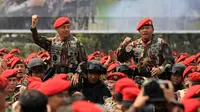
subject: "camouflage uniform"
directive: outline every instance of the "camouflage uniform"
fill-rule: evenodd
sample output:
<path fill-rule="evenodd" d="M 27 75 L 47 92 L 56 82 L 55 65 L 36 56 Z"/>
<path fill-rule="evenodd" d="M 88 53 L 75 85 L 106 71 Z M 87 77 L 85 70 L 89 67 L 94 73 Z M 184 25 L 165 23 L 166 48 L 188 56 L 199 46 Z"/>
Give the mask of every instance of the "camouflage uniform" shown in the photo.
<path fill-rule="evenodd" d="M 173 65 L 174 63 L 174 58 L 173 58 L 171 50 L 168 44 L 162 39 L 154 35 L 153 34 L 152 40 L 146 45 L 143 43 L 141 38 L 134 41 L 127 46 L 123 48 L 119 47 L 118 50 L 117 54 L 119 62 L 120 61 L 128 61 L 125 59 L 129 59 L 133 57 L 136 64 L 138 64 L 137 68 L 142 62 L 142 64 L 146 63 L 147 68 L 148 68 L 150 72 L 152 68 L 155 67 L 161 67 L 162 72 L 164 72 L 166 68 L 167 68 Z"/>
<path fill-rule="evenodd" d="M 58 68 L 59 69 L 57 73 L 64 70 L 64 72 L 60 72 L 61 73 L 74 73 L 79 63 L 84 62 L 82 61 L 87 61 L 87 58 L 86 53 L 84 47 L 80 41 L 75 37 L 71 35 L 69 36 L 65 42 L 60 41 L 59 38 L 60 37 L 55 37 L 55 40 L 53 41 L 47 40 L 47 38 L 43 37 L 39 35 L 38 36 L 37 29 L 35 28 L 30 30 L 32 31 L 32 37 L 34 41 L 37 45 L 41 47 L 47 51 L 51 53 L 51 59 L 56 70 L 56 72 Z M 67 72 L 65 69 L 68 69 Z"/>
<path fill-rule="evenodd" d="M 112 98 L 113 97 L 110 97 L 106 99 L 104 105 L 106 107 L 110 108 L 111 109 L 115 109 L 113 108 L 117 105 L 117 101 L 116 103 Z"/>

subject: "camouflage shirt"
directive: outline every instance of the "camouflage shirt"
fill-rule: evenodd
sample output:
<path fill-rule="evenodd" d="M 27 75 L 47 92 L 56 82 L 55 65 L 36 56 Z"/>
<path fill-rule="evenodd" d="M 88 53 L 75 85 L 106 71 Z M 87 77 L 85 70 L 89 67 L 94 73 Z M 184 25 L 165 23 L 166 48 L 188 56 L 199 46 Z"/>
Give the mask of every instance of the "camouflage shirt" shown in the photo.
<path fill-rule="evenodd" d="M 136 64 L 138 64 L 142 61 L 143 63 L 147 63 L 147 64 L 150 69 L 153 67 L 162 67 L 163 72 L 164 71 L 166 67 L 171 66 L 174 64 L 174 59 L 170 48 L 168 44 L 162 39 L 154 35 L 151 41 L 146 44 L 144 44 L 141 38 L 134 41 L 125 47 L 119 47 L 118 50 L 117 54 L 119 62 L 120 61 L 129 61 L 126 59 L 129 59 L 133 57 Z"/>
<path fill-rule="evenodd" d="M 82 44 L 77 38 L 71 35 L 68 38 L 65 42 L 61 41 L 60 41 L 59 37 L 55 37 L 53 41 L 49 40 L 45 37 L 40 36 L 38 33 L 36 28 L 32 29 L 31 28 L 32 33 L 32 37 L 35 43 L 39 46 L 47 51 L 49 51 L 51 55 L 51 59 L 54 64 L 54 65 L 63 66 L 70 68 L 75 69 L 77 68 L 78 64 L 84 61 L 87 61 L 87 58 L 84 46 Z"/>

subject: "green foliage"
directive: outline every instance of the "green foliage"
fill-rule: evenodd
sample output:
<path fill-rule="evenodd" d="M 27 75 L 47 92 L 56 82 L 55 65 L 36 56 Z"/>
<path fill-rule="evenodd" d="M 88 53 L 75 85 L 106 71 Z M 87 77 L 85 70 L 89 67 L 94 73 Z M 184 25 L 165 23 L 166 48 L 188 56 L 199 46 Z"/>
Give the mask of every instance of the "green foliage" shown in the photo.
<path fill-rule="evenodd" d="M 109 49 L 110 50 L 114 50 L 119 47 L 120 42 L 122 42 L 124 38 L 128 36 L 135 40 L 139 37 L 138 36 L 137 34 L 72 34 L 75 36 L 80 39 L 80 40 L 83 44 L 85 47 L 87 53 L 89 54 L 93 52 L 98 50 L 107 53 Z M 194 54 L 200 51 L 200 34 L 157 34 L 167 41 L 172 48 L 172 50 L 174 50 L 180 52 L 186 52 L 190 54 Z M 30 34 L 16 34 L 12 33 L 14 34 L 0 34 L 0 43 L 1 41 L 0 48 L 6 47 L 10 50 L 14 48 L 19 48 L 20 50 L 20 55 L 25 58 L 29 54 L 32 52 L 36 51 L 36 53 L 39 49 L 39 47 L 33 42 Z M 56 35 L 55 34 L 41 34 L 48 37 L 52 37 Z"/>

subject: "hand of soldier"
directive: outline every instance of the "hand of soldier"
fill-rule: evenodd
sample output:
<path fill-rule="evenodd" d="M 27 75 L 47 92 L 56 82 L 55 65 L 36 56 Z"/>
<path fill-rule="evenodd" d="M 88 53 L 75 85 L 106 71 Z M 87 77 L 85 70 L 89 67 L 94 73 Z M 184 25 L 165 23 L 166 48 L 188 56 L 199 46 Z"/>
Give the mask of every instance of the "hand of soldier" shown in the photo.
<path fill-rule="evenodd" d="M 109 56 L 111 60 L 111 62 L 117 62 L 117 56 L 114 51 L 110 50 L 112 51 L 109 51 Z"/>
<path fill-rule="evenodd" d="M 123 48 L 124 47 L 128 45 L 131 41 L 131 38 L 130 37 L 126 37 L 122 43 Z"/>
<path fill-rule="evenodd" d="M 78 83 L 79 79 L 79 74 L 77 73 L 75 73 L 72 77 L 71 81 L 73 85 L 76 85 Z"/>
<path fill-rule="evenodd" d="M 37 15 L 33 15 L 32 18 L 32 23 L 31 28 L 36 28 L 38 22 L 39 16 Z"/>
<path fill-rule="evenodd" d="M 152 68 L 151 72 L 152 76 L 159 75 L 162 73 L 161 69 L 157 67 L 158 68 L 153 67 L 155 68 Z"/>
<path fill-rule="evenodd" d="M 145 104 L 146 102 L 149 98 L 149 96 L 144 96 L 144 87 L 142 87 L 142 88 L 134 103 L 133 102 L 133 107 L 137 109 L 141 109 Z"/>
<path fill-rule="evenodd" d="M 163 89 L 164 95 L 165 97 L 168 102 L 175 101 L 176 100 L 175 97 L 174 92 L 174 88 L 171 82 L 169 81 L 167 81 L 168 85 L 168 88 L 165 88 L 167 87 L 163 84 L 160 84 L 160 88 Z"/>

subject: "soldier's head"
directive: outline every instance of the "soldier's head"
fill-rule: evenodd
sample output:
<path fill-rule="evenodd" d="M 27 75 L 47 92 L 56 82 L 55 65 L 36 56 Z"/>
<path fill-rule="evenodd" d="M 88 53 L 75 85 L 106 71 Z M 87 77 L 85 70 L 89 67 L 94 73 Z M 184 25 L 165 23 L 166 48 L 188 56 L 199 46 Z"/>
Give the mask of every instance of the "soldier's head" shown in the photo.
<path fill-rule="evenodd" d="M 93 60 L 89 62 L 88 63 L 87 68 L 88 76 L 87 74 L 88 80 L 90 83 L 97 83 L 100 79 L 100 75 L 102 74 L 106 74 L 106 68 L 104 67 L 103 66 L 99 61 Z"/>
<path fill-rule="evenodd" d="M 107 75 L 107 82 L 108 82 L 107 86 L 111 93 L 111 95 L 114 95 L 114 86 L 117 81 L 122 78 L 126 77 L 128 76 L 124 74 L 119 72 L 113 72 L 115 73 L 111 73 Z"/>
<path fill-rule="evenodd" d="M 141 20 L 138 25 L 136 29 L 139 31 L 139 34 L 141 38 L 144 43 L 148 42 L 152 39 L 152 35 L 154 31 L 153 23 L 151 19 L 149 18 L 145 18 Z"/>
<path fill-rule="evenodd" d="M 19 101 L 21 112 L 47 112 L 48 97 L 44 95 L 44 94 L 40 92 L 35 90 L 30 90 L 32 91 L 27 91 L 23 94 L 20 96 Z"/>
<path fill-rule="evenodd" d="M 6 91 L 9 93 L 13 93 L 15 91 L 17 83 L 17 77 L 16 79 L 17 74 L 17 70 L 13 69 L 8 69 L 4 71 L 1 75 L 1 77 L 6 78 L 8 81 L 8 86 L 6 87 Z"/>
<path fill-rule="evenodd" d="M 65 17 L 60 17 L 57 19 L 56 20 L 54 23 L 54 25 L 53 25 L 57 32 L 62 42 L 63 41 L 67 39 L 67 38 L 70 34 L 70 22 L 69 18 Z"/>
<path fill-rule="evenodd" d="M 34 58 L 30 60 L 27 66 L 28 70 L 28 75 L 33 76 L 34 76 L 38 77 L 42 79 L 44 77 L 45 71 L 45 65 L 44 61 L 39 58 Z"/>
<path fill-rule="evenodd" d="M 66 80 L 64 80 L 60 78 L 52 78 L 54 79 L 50 79 L 42 83 L 38 89 L 38 91 L 39 91 L 46 95 L 47 97 L 48 95 L 48 105 L 50 106 L 51 110 L 55 112 L 58 108 L 66 103 L 69 99 L 69 95 L 68 91 L 70 87 L 70 82 Z"/>
<path fill-rule="evenodd" d="M 181 83 L 183 78 L 182 77 L 184 71 L 186 67 L 184 64 L 177 63 L 173 65 L 172 68 L 172 73 L 171 80 L 173 85 L 176 86 L 174 85 L 179 85 Z"/>
<path fill-rule="evenodd" d="M 5 98 L 6 94 L 5 93 L 5 89 L 8 84 L 8 83 L 7 79 L 6 79 L 2 77 L 0 77 L 0 111 L 4 112 L 5 102 Z"/>
<path fill-rule="evenodd" d="M 12 63 L 11 61 L 11 69 L 16 69 L 17 71 L 17 79 L 20 79 L 24 77 L 25 71 L 25 67 L 26 69 L 24 61 L 20 58 L 19 57 L 15 57 L 11 59 Z"/>

